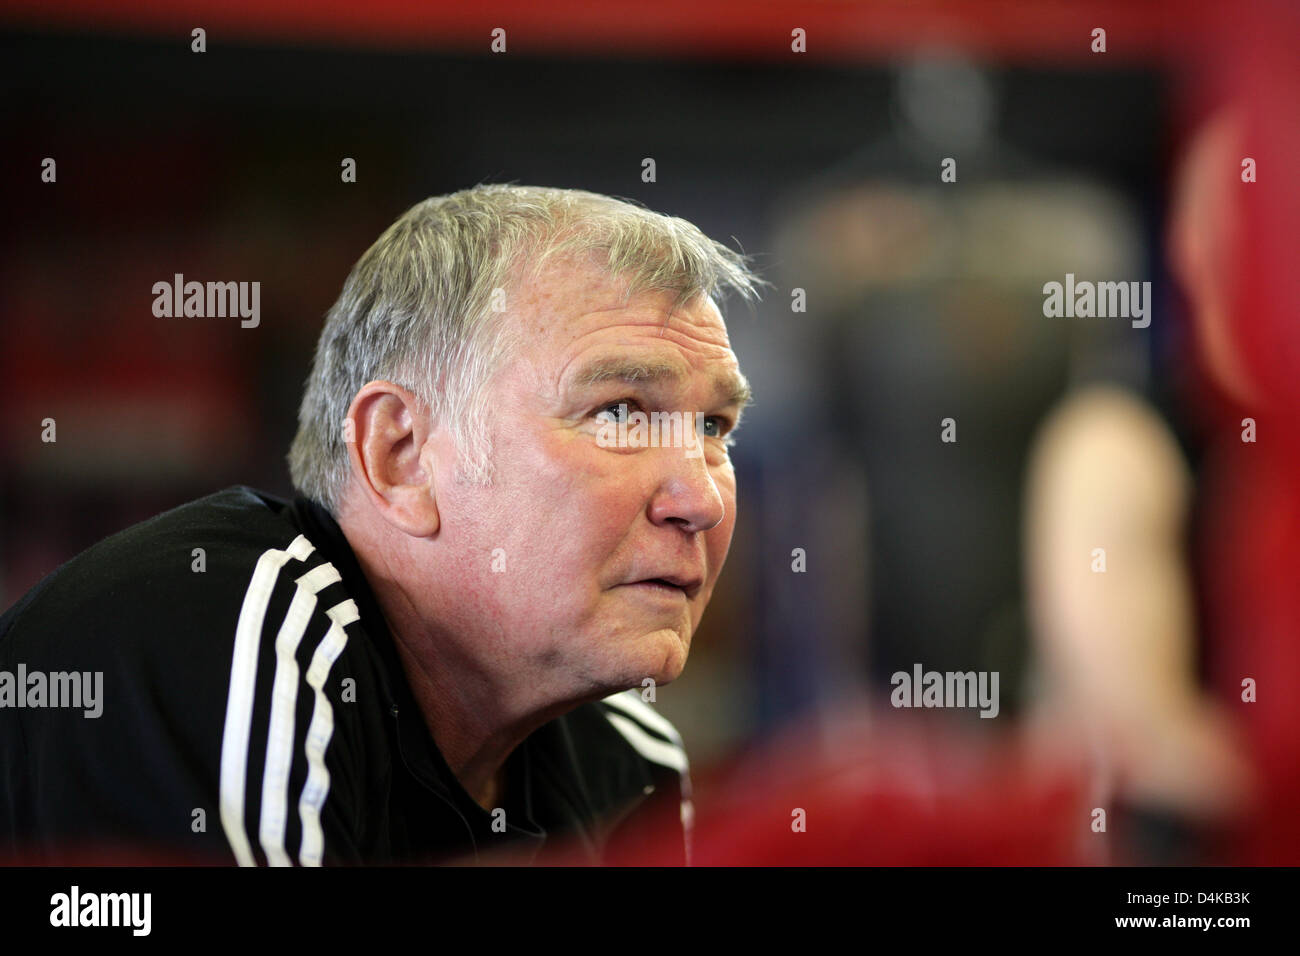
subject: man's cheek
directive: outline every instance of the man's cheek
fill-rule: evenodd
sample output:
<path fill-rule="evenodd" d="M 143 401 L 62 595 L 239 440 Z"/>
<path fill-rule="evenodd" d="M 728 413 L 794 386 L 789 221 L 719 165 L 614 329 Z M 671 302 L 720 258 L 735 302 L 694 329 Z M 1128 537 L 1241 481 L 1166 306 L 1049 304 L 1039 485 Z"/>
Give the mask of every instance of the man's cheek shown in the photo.
<path fill-rule="evenodd" d="M 708 532 L 708 547 L 711 560 L 716 568 L 720 571 L 722 563 L 726 560 L 733 538 L 736 522 L 734 504 L 719 525 Z"/>

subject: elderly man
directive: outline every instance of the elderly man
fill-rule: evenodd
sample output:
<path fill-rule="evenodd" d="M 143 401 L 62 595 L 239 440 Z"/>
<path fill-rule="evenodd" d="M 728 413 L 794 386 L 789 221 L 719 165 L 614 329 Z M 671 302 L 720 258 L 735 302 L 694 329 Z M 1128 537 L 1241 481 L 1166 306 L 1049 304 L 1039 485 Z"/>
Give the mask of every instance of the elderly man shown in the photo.
<path fill-rule="evenodd" d="M 759 283 L 742 258 L 684 221 L 586 191 L 486 185 L 420 203 L 400 217 L 360 259 L 324 324 L 289 460 L 297 496 L 291 503 L 241 485 L 189 503 L 104 540 L 49 575 L 0 620 L 0 749 L 0 850 L 33 861 L 121 852 L 252 865 L 558 859 L 596 861 L 633 838 L 638 823 L 674 818 L 688 860 L 691 797 L 681 738 L 647 700 L 679 675 L 727 554 L 736 516 L 735 479 L 727 448 L 749 394 L 714 299 L 722 291 L 753 298 Z M 627 420 L 683 413 L 678 441 L 627 441 Z M 98 717 L 49 691 L 74 689 L 102 680 Z"/>

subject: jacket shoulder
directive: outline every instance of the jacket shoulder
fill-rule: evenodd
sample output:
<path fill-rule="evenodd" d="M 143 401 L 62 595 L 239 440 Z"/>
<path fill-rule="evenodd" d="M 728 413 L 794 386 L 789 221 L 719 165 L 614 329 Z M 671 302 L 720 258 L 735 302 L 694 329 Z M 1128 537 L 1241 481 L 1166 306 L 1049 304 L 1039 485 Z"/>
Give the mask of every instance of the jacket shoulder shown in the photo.
<path fill-rule="evenodd" d="M 239 863 L 354 859 L 364 820 L 366 782 L 384 757 L 373 745 L 383 729 L 376 710 L 380 695 L 372 662 L 360 635 L 359 609 L 332 563 L 284 514 L 284 501 L 237 485 L 141 522 L 94 545 L 51 573 L 0 620 L 0 671 L 88 676 L 97 690 L 91 713 L 57 709 L 13 710 L 0 728 L 0 754 L 27 768 L 11 777 L 0 773 L 0 830 L 7 816 L 17 838 L 53 844 L 106 836 L 233 855 Z M 205 837 L 191 837 L 188 815 L 201 809 L 221 820 Z"/>

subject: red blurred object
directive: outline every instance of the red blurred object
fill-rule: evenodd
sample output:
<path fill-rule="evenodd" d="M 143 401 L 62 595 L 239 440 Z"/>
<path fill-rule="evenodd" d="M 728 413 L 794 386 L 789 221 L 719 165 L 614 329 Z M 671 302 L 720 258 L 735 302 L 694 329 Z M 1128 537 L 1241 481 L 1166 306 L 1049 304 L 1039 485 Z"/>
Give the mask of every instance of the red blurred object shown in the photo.
<path fill-rule="evenodd" d="M 691 864 L 707 866 L 836 866 L 897 865 L 978 866 L 1081 865 L 1105 860 L 1106 836 L 1093 833 L 1083 773 L 1064 764 L 1049 768 L 1033 763 L 1010 739 L 992 743 L 982 736 L 961 734 L 948 720 L 903 719 L 889 712 L 881 715 L 841 714 L 833 727 L 809 725 L 794 728 L 729 769 L 713 774 L 714 784 L 701 788 L 711 796 L 697 808 Z M 674 866 L 673 828 L 665 818 L 658 827 L 652 824 L 608 847 L 609 865 Z M 572 859 L 551 857 L 548 863 L 581 863 L 576 853 Z"/>
<path fill-rule="evenodd" d="M 1295 103 L 1300 100 L 1300 64 L 1293 51 L 1300 34 L 1300 9 L 1267 2 L 1247 9 L 1215 11 L 1203 24 L 1204 43 L 1191 66 L 1202 81 L 1191 107 L 1206 119 L 1223 110 L 1239 119 L 1239 152 L 1204 188 L 1225 190 L 1224 215 L 1233 221 L 1215 223 L 1211 231 L 1232 238 L 1221 259 L 1206 266 L 1221 269 L 1229 340 L 1251 395 L 1224 399 L 1212 427 L 1220 439 L 1207 467 L 1207 551 L 1200 556 L 1207 586 L 1209 666 L 1219 695 L 1244 728 L 1262 785 L 1261 802 L 1222 849 L 1229 863 L 1300 865 L 1300 601 L 1300 378 L 1300 287 L 1295 282 L 1300 196 L 1293 163 L 1300 154 L 1300 127 L 1295 118 Z M 1258 433 L 1255 443 L 1241 441 L 1244 418 L 1256 419 Z M 1241 182 L 1241 161 L 1255 159 L 1258 181 Z M 1257 684 L 1257 700 L 1243 701 L 1243 681 L 1249 677 Z"/>
<path fill-rule="evenodd" d="M 755 5 L 751 0 L 661 0 L 652 6 L 641 0 L 613 0 L 595 5 L 587 0 L 498 0 L 490 4 L 467 4 L 451 0 L 378 0 L 363 5 L 312 0 L 192 0 L 181 6 L 162 0 L 124 0 L 108 5 L 99 0 L 5 0 L 3 14 L 13 25 L 70 27 L 188 35 L 198 25 L 212 38 L 279 39 L 297 43 L 339 42 L 393 48 L 434 47 L 487 53 L 494 28 L 507 30 L 507 50 L 528 55 L 585 52 L 785 58 L 791 57 L 791 30 L 801 27 L 807 38 L 806 58 L 854 59 L 891 57 L 911 48 L 948 48 L 997 59 L 1060 63 L 1063 59 L 1088 60 L 1098 66 L 1166 55 L 1186 42 L 1196 20 L 1185 15 L 1195 4 L 1175 2 L 1133 4 L 1118 0 L 1066 3 L 1019 0 L 883 0 L 877 2 L 834 0 L 774 0 Z M 1108 32 L 1107 60 L 1099 62 L 1091 50 L 1091 30 L 1100 26 Z"/>

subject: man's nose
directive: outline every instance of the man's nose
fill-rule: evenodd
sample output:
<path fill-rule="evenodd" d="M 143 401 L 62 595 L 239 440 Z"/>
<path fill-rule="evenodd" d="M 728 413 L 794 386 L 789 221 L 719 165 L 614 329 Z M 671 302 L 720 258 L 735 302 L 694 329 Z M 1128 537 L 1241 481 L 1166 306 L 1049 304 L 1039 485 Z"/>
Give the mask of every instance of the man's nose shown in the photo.
<path fill-rule="evenodd" d="M 662 481 L 651 500 L 649 508 L 649 519 L 656 524 L 676 524 L 684 531 L 694 532 L 710 530 L 720 524 L 726 515 L 725 502 L 707 463 L 702 456 L 687 456 L 680 447 L 659 449 L 659 455 L 666 466 Z"/>

